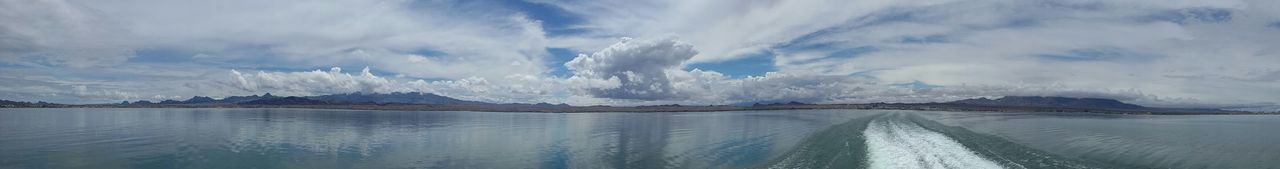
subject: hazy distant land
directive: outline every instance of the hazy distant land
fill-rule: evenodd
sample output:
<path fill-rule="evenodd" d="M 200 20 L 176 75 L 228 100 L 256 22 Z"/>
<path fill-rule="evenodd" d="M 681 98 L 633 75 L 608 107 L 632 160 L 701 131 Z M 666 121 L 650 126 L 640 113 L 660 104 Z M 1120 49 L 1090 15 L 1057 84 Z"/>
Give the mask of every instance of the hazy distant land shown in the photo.
<path fill-rule="evenodd" d="M 1202 108 L 1154 108 L 1125 103 L 1110 99 L 1022 96 L 1008 96 L 997 99 L 978 98 L 939 103 L 870 103 L 848 104 L 812 104 L 796 102 L 740 105 L 681 105 L 623 106 L 577 106 L 541 103 L 537 104 L 501 104 L 462 100 L 426 93 L 415 93 L 367 94 L 355 93 L 300 97 L 292 96 L 282 97 L 269 94 L 248 96 L 235 96 L 219 99 L 197 96 L 184 101 L 169 100 L 157 102 L 141 101 L 110 104 L 62 104 L 39 102 L 34 103 L 0 100 L 0 107 L 9 108 L 297 108 L 320 109 L 386 110 L 431 111 L 528 112 L 565 113 L 590 112 L 695 112 L 810 109 L 863 109 L 953 111 L 976 112 L 1079 112 L 1115 114 L 1190 115 L 1217 114 L 1273 114 L 1277 112 L 1252 112 Z"/>

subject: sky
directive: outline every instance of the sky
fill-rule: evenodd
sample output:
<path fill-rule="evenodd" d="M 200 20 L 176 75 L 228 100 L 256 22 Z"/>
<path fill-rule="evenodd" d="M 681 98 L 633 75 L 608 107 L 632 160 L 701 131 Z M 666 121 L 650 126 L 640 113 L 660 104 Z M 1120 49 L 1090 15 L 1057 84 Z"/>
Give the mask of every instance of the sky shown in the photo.
<path fill-rule="evenodd" d="M 261 94 L 296 96 L 348 93 L 428 92 L 461 99 L 505 103 L 563 103 L 582 105 L 721 104 L 796 101 L 814 103 L 936 102 L 970 98 L 1019 95 L 1107 98 L 1149 106 L 1247 108 L 1277 106 L 1280 101 L 1280 0 L 819 0 L 509 0 L 487 1 L 411 0 L 0 0 L 0 99 L 73 103 L 108 103 L 139 100 L 181 100 L 195 96 L 218 97 Z"/>

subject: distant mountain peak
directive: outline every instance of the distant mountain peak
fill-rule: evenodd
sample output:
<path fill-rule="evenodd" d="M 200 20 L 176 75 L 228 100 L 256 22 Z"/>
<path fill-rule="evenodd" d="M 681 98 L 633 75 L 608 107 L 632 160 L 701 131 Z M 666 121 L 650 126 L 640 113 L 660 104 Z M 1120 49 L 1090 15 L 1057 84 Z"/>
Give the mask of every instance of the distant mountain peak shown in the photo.
<path fill-rule="evenodd" d="M 292 96 L 286 97 L 280 97 L 268 98 L 239 103 L 242 104 L 267 105 L 315 105 L 328 104 L 328 102 L 316 100 L 308 99 L 308 98 Z"/>
<path fill-rule="evenodd" d="M 215 103 L 219 100 L 214 99 L 210 97 L 202 96 L 193 96 L 193 97 L 181 102 L 188 104 L 200 104 Z"/>
<path fill-rule="evenodd" d="M 1125 103 L 1113 99 L 1095 98 L 1074 98 L 1064 97 L 1042 96 L 1007 96 L 997 99 L 979 98 L 954 101 L 949 103 L 972 105 L 993 106 L 1037 107 L 1072 108 L 1091 108 L 1114 109 L 1143 109 L 1148 108 L 1143 106 Z"/>
<path fill-rule="evenodd" d="M 306 98 L 323 101 L 339 103 L 399 103 L 422 104 L 486 104 L 488 103 L 474 101 L 462 100 L 430 93 L 413 92 L 401 93 L 403 92 L 381 93 L 368 93 L 354 92 L 354 93 L 313 96 L 306 97 Z"/>

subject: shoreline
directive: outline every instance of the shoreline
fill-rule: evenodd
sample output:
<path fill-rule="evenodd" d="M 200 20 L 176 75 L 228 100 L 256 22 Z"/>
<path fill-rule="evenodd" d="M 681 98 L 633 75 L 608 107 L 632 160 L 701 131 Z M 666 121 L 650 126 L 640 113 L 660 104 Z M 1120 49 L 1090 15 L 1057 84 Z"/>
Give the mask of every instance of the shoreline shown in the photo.
<path fill-rule="evenodd" d="M 572 106 L 509 104 L 392 104 L 323 104 L 301 105 L 268 105 L 246 104 L 169 104 L 135 105 L 102 104 L 96 105 L 54 105 L 19 107 L 2 107 L 6 108 L 286 108 L 309 109 L 342 110 L 382 110 L 405 111 L 453 111 L 498 112 L 546 113 L 650 113 L 673 112 L 714 112 L 739 111 L 784 110 L 907 110 L 930 111 L 974 112 L 1017 112 L 1080 113 L 1135 115 L 1280 115 L 1276 113 L 1212 110 L 1200 109 L 1169 109 L 1165 108 L 1127 109 L 1066 108 L 1044 107 L 1024 107 L 982 106 L 947 103 L 879 103 L 857 104 L 782 104 L 747 106 L 731 106 L 719 105 L 697 106 L 674 105 L 617 107 L 611 106 Z"/>

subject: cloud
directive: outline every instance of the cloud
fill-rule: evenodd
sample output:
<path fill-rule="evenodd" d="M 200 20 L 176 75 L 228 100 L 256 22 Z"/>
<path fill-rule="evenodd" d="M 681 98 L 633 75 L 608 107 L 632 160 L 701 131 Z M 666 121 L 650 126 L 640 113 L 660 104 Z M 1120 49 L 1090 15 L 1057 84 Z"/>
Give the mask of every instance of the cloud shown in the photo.
<path fill-rule="evenodd" d="M 231 85 L 245 91 L 259 91 L 276 92 L 283 95 L 312 95 L 359 92 L 374 93 L 384 93 L 397 92 L 407 90 L 399 86 L 395 86 L 391 80 L 373 75 L 368 68 L 362 69 L 358 75 L 343 73 L 340 67 L 335 67 L 327 71 L 316 70 L 305 72 L 269 72 L 243 73 L 231 69 Z"/>
<path fill-rule="evenodd" d="M 745 101 L 763 101 L 770 102 L 787 101 L 820 102 L 828 103 L 837 100 L 852 99 L 867 96 L 863 92 L 875 88 L 875 83 L 869 79 L 857 77 L 841 76 L 824 76 L 775 73 L 771 72 L 763 76 L 755 77 L 749 77 L 731 82 L 730 88 L 738 91 L 726 91 L 728 100 Z"/>
<path fill-rule="evenodd" d="M 582 54 L 565 64 L 574 76 L 562 78 L 525 74 L 517 74 L 495 79 L 480 77 L 431 81 L 373 76 L 367 68 L 355 75 L 344 73 L 337 67 L 329 71 L 241 73 L 233 70 L 232 78 L 225 83 L 246 91 L 282 93 L 286 95 L 308 95 L 359 92 L 428 92 L 464 99 L 506 103 L 530 103 L 539 102 L 568 103 L 577 105 L 720 104 L 797 101 L 815 103 L 923 102 L 942 102 L 969 98 L 1011 96 L 1051 96 L 1108 98 L 1135 103 L 1170 107 L 1205 106 L 1233 106 L 1225 104 L 1208 104 L 1204 101 L 1179 97 L 1162 97 L 1135 88 L 1119 89 L 1064 83 L 1043 83 L 1035 81 L 1035 76 L 1002 75 L 1006 78 L 1027 78 L 1036 83 L 979 83 L 967 84 L 966 80 L 947 77 L 987 78 L 981 76 L 957 74 L 936 74 L 945 72 L 1000 71 L 1011 67 L 974 66 L 957 63 L 950 66 L 925 64 L 918 67 L 895 68 L 858 75 L 807 73 L 768 72 L 764 75 L 732 78 L 718 72 L 697 69 L 683 70 L 679 66 L 689 61 L 698 52 L 693 45 L 670 38 L 647 40 L 623 38 L 619 42 L 591 54 Z M 932 76 L 926 81 L 906 81 L 892 77 Z M 947 80 L 957 80 L 956 84 L 950 84 Z M 913 72 L 925 74 L 896 74 Z M 1257 77 L 1270 77 L 1264 74 Z"/>
<path fill-rule="evenodd" d="M 116 88 L 112 85 L 107 84 L 54 82 L 44 81 L 39 78 L 0 77 L 0 81 L 4 81 L 6 83 L 0 83 L 0 99 L 11 100 L 36 101 L 44 101 L 58 103 L 93 103 L 116 102 L 123 100 L 130 100 L 147 98 L 130 90 Z"/>
<path fill-rule="evenodd" d="M 1017 86 L 941 86 L 924 89 L 898 87 L 883 80 L 864 76 L 797 74 L 770 72 L 762 76 L 750 76 L 738 79 L 733 79 L 718 72 L 695 69 L 691 70 L 682 70 L 677 66 L 689 61 L 696 52 L 693 46 L 669 38 L 655 41 L 648 41 L 625 38 L 616 44 L 589 55 L 584 54 L 565 64 L 575 73 L 566 83 L 573 89 L 583 95 L 601 99 L 624 100 L 655 103 L 671 102 L 691 104 L 727 104 L 743 102 L 776 102 L 797 101 L 819 103 L 880 102 L 907 102 L 946 101 L 977 97 L 995 97 L 1009 95 L 1040 95 L 1111 98 L 1130 101 L 1146 98 L 1139 92 L 1072 89 L 1060 85 L 1051 87 Z M 581 82 L 585 79 L 598 83 Z M 616 80 L 618 85 L 609 85 Z"/>
<path fill-rule="evenodd" d="M 565 94 L 565 90 L 564 86 L 568 85 L 564 79 L 548 78 L 530 75 L 513 75 L 499 79 L 491 79 L 480 77 L 472 77 L 455 80 L 444 80 L 427 82 L 423 80 L 416 80 L 408 83 L 410 88 L 423 92 L 434 93 L 461 99 L 482 101 L 494 103 L 537 103 L 541 102 L 560 103 L 565 103 L 565 98 L 555 96 Z"/>
<path fill-rule="evenodd" d="M 565 64 L 574 75 L 563 79 L 531 75 L 512 75 L 496 80 L 480 77 L 433 81 L 389 78 L 373 75 L 367 67 L 358 74 L 343 73 L 340 68 L 333 68 L 329 71 L 277 72 L 244 73 L 233 70 L 230 78 L 222 83 L 244 91 L 261 92 L 271 92 L 281 95 L 310 95 L 357 92 L 427 92 L 465 99 L 498 102 L 550 102 L 584 104 L 612 103 L 617 104 L 657 103 L 670 102 L 677 103 L 720 104 L 756 101 L 792 101 L 825 102 L 846 98 L 860 97 L 860 92 L 874 83 L 871 79 L 841 76 L 817 76 L 770 73 L 764 76 L 733 79 L 718 72 L 699 70 L 680 70 L 679 66 L 697 53 L 693 46 L 670 38 L 655 40 L 641 40 L 624 38 L 613 45 L 590 55 L 583 54 Z M 556 97 L 557 93 L 568 94 Z"/>
<path fill-rule="evenodd" d="M 810 0 L 616 1 L 533 1 L 546 10 L 522 10 L 506 2 L 484 1 L 337 0 L 320 2 L 299 0 L 261 1 L 132 0 L 112 1 L 48 0 L 44 1 L 0 1 L 0 92 L 0 96 L 64 101 L 77 99 L 76 86 L 85 86 L 84 95 L 109 96 L 116 91 L 137 98 L 163 96 L 275 94 L 296 95 L 360 92 L 422 91 L 473 100 L 500 102 L 552 102 L 623 105 L 688 103 L 709 104 L 767 101 L 798 101 L 832 103 L 869 102 L 923 102 L 1006 95 L 1046 95 L 1114 98 L 1151 105 L 1217 105 L 1276 102 L 1280 84 L 1274 64 L 1280 61 L 1278 22 L 1280 1 L 1256 0 L 1146 0 L 1124 1 L 1093 0 L 859 1 Z M 733 63 L 739 61 L 761 65 L 771 73 L 726 76 L 708 62 Z M 370 72 L 302 71 L 318 68 L 368 66 Z M 568 48 L 580 56 L 550 56 L 547 48 Z M 83 97 L 87 100 L 102 101 L 111 97 Z M 567 69 L 569 76 L 549 72 Z M 548 35 L 544 28 L 561 31 Z M 773 58 L 748 60 L 745 56 Z"/>
<path fill-rule="evenodd" d="M 232 87 L 242 94 L 271 92 L 275 95 L 294 96 L 307 96 L 358 92 L 367 93 L 422 92 L 438 94 L 462 99 L 502 103 L 562 102 L 556 98 L 546 97 L 557 90 L 564 90 L 557 87 L 564 84 L 564 80 L 542 78 L 529 75 L 514 75 L 492 80 L 482 77 L 471 77 L 453 80 L 439 80 L 431 81 L 379 76 L 373 74 L 367 67 L 355 74 L 343 72 L 340 67 L 334 67 L 327 71 L 318 70 L 294 72 L 273 72 L 259 71 L 255 73 L 244 73 L 233 69 L 226 80 L 217 81 L 214 83 Z"/>
<path fill-rule="evenodd" d="M 833 2 L 813 1 L 737 1 L 730 3 L 675 1 L 545 1 L 586 18 L 579 27 L 590 28 L 586 36 L 560 37 L 551 39 L 584 52 L 600 48 L 590 44 L 609 44 L 611 39 L 594 37 L 627 36 L 643 38 L 680 36 L 682 41 L 698 46 L 699 54 L 683 64 L 731 60 L 758 53 L 772 54 L 777 72 L 797 75 L 868 76 L 887 84 L 921 81 L 932 85 L 1049 86 L 1057 84 L 1100 91 L 1136 89 L 1168 97 L 1197 98 L 1205 102 L 1243 102 L 1280 99 L 1262 94 L 1279 90 L 1263 82 L 1213 81 L 1165 78 L 1169 76 L 1220 76 L 1245 79 L 1248 73 L 1274 70 L 1265 64 L 1280 58 L 1277 51 L 1268 47 L 1278 43 L 1273 24 L 1280 19 L 1273 8 L 1278 2 L 1261 0 L 1189 1 L 1038 1 L 983 0 L 979 1 L 850 1 Z M 855 49 L 875 49 L 864 52 L 844 52 Z M 1222 94 L 1220 89 L 1230 89 L 1234 94 Z"/>
<path fill-rule="evenodd" d="M 630 38 L 623 38 L 620 42 L 590 55 L 582 54 L 564 65 L 575 74 L 571 78 L 593 81 L 618 81 L 619 85 L 597 86 L 589 84 L 583 89 L 586 93 L 596 97 L 620 99 L 655 100 L 682 97 L 673 87 L 666 72 L 678 68 L 682 62 L 697 54 L 692 45 L 671 39 L 666 39 L 654 41 L 637 41 Z"/>
<path fill-rule="evenodd" d="M 115 90 L 91 90 L 86 86 L 80 85 L 75 87 L 69 92 L 77 97 L 86 98 L 95 98 L 115 100 L 124 100 L 140 98 L 142 97 L 132 93 Z M 162 99 L 161 97 L 156 99 Z"/>
<path fill-rule="evenodd" d="M 892 20 L 902 13 L 920 9 L 957 11 L 937 6 L 956 4 L 975 4 L 974 10 L 1004 10 L 996 3 L 1018 1 L 982 1 L 978 2 L 949 0 L 897 1 L 872 0 L 860 1 L 817 0 L 787 1 L 752 0 L 744 1 L 725 0 L 698 1 L 659 0 L 655 1 L 543 1 L 579 15 L 587 21 L 577 26 L 589 29 L 587 36 L 557 37 L 553 41 L 571 43 L 570 47 L 590 49 L 594 47 L 580 42 L 589 37 L 605 37 L 628 36 L 640 38 L 651 38 L 671 36 L 680 36 L 683 40 L 700 47 L 701 53 L 692 59 L 690 63 L 717 62 L 742 58 L 755 54 L 764 53 L 779 45 L 785 45 L 798 38 L 812 38 L 815 33 L 856 28 L 858 24 L 873 24 L 880 19 Z M 598 38 L 595 44 L 608 43 L 610 39 Z"/>
<path fill-rule="evenodd" d="M 104 1 L 51 0 L 47 1 L 4 1 L 0 4 L 0 39 L 0 57 L 10 62 L 31 65 L 65 66 L 81 68 L 120 65 L 134 58 L 135 51 L 156 49 L 218 57 L 167 56 L 183 60 L 198 59 L 230 67 L 258 67 L 311 68 L 319 66 L 346 66 L 369 65 L 411 76 L 430 78 L 462 78 L 473 76 L 497 78 L 516 73 L 545 72 L 545 36 L 539 21 L 529 19 L 521 13 L 502 10 L 483 10 L 497 6 L 483 2 L 424 1 L 391 0 L 381 1 L 347 0 L 317 2 L 290 0 L 266 2 L 246 0 L 233 0 L 216 2 L 188 0 L 132 0 L 108 2 Z M 438 51 L 439 55 L 408 60 L 406 56 L 421 55 L 420 51 Z M 506 69 L 483 69 L 498 59 L 506 65 Z"/>
<path fill-rule="evenodd" d="M 55 65 L 81 68 L 107 66 L 121 63 L 133 56 L 134 43 L 126 38 L 131 32 L 122 29 L 117 21 L 101 16 L 100 11 L 93 10 L 80 5 L 61 0 L 37 1 L 7 1 L 0 1 L 0 29 L 0 59 L 26 65 Z"/>

